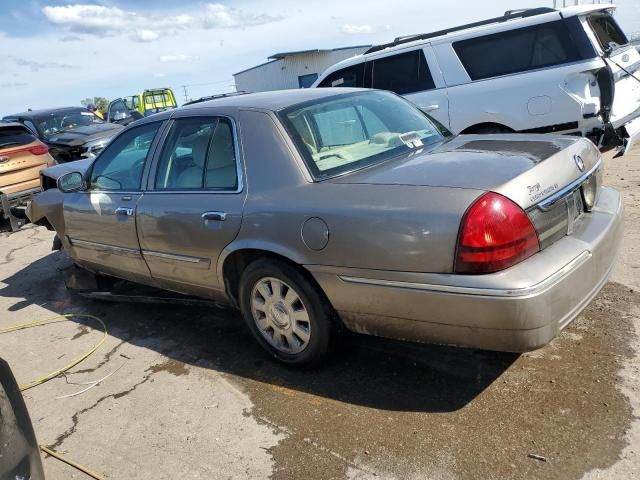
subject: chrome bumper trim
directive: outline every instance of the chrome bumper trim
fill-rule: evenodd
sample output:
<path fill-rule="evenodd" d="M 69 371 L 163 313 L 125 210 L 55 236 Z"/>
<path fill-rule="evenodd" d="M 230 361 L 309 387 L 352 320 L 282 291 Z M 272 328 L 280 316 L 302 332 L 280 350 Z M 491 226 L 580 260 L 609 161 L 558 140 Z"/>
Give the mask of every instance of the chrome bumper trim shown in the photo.
<path fill-rule="evenodd" d="M 527 287 L 514 289 L 479 288 L 475 287 L 467 287 L 448 285 L 428 284 L 379 279 L 345 276 L 339 276 L 340 280 L 350 283 L 398 288 L 455 294 L 473 295 L 495 297 L 522 297 L 540 293 L 559 281 L 564 277 L 587 261 L 592 256 L 591 252 L 585 250 L 580 254 L 560 269 L 545 279 L 533 285 Z"/>
<path fill-rule="evenodd" d="M 96 250 L 119 254 L 122 255 L 140 257 L 140 250 L 106 244 L 95 242 L 83 240 L 75 239 L 68 237 L 67 238 L 70 244 L 75 247 L 81 247 Z"/>
<path fill-rule="evenodd" d="M 600 157 L 594 166 L 588 171 L 575 180 L 552 195 L 542 200 L 534 206 L 543 210 L 544 211 L 549 210 L 554 204 L 574 191 L 591 177 L 602 165 L 602 158 Z"/>
<path fill-rule="evenodd" d="M 175 260 L 184 262 L 195 263 L 204 263 L 209 264 L 209 259 L 197 257 L 186 256 L 161 252 L 146 250 L 142 250 L 143 256 L 151 256 L 171 260 Z"/>

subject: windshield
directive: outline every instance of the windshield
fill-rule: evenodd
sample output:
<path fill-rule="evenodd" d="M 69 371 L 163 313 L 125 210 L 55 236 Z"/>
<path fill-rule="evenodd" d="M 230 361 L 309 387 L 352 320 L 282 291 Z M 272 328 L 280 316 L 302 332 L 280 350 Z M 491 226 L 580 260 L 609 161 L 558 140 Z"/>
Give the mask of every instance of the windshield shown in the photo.
<path fill-rule="evenodd" d="M 607 13 L 597 13 L 588 16 L 588 22 L 601 47 L 605 50 L 610 50 L 628 43 L 628 39 L 613 17 Z"/>
<path fill-rule="evenodd" d="M 287 129 L 297 145 L 314 177 L 321 179 L 347 172 L 386 160 L 401 153 L 419 150 L 426 145 L 434 143 L 444 138 L 440 131 L 425 114 L 405 100 L 389 92 L 374 91 L 368 92 L 345 94 L 294 106 L 281 112 L 280 115 Z"/>
<path fill-rule="evenodd" d="M 72 130 L 77 128 L 94 124 L 100 124 L 105 122 L 89 111 L 80 108 L 76 110 L 66 110 L 52 113 L 35 118 L 36 123 L 45 136 L 52 136 L 64 131 Z"/>

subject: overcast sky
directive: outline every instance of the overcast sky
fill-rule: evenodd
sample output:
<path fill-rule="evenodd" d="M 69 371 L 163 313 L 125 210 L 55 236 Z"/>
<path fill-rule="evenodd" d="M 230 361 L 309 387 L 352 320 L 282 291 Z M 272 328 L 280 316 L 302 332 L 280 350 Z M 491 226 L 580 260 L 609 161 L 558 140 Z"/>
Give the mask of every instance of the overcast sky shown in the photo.
<path fill-rule="evenodd" d="M 507 9 L 553 5 L 553 0 L 456 0 L 447 2 L 424 0 L 383 1 L 307 0 L 260 0 L 211 2 L 186 0 L 111 0 L 82 3 L 54 0 L 0 0 L 0 83 L 1 91 L 0 116 L 27 109 L 79 104 L 81 99 L 91 96 L 104 96 L 110 99 L 131 94 L 154 86 L 172 86 L 182 100 L 182 85 L 187 85 L 189 96 L 196 97 L 233 90 L 232 74 L 265 61 L 268 56 L 279 51 L 335 47 L 386 42 L 398 36 L 435 30 L 502 14 Z M 640 32 L 640 0 L 619 0 L 617 18 L 627 32 Z"/>

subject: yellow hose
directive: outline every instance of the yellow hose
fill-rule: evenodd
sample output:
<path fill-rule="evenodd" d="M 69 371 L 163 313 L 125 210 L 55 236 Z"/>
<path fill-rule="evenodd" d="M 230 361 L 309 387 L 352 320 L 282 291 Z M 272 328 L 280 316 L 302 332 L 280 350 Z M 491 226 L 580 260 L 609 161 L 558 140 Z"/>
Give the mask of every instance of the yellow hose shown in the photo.
<path fill-rule="evenodd" d="M 67 318 L 76 317 L 83 317 L 92 319 L 100 323 L 104 329 L 104 333 L 102 338 L 93 348 L 83 355 L 63 367 L 26 384 L 19 385 L 20 390 L 24 391 L 41 384 L 69 370 L 84 360 L 96 351 L 105 341 L 108 335 L 106 326 L 101 319 L 92 315 L 84 314 L 63 314 L 47 319 L 39 321 L 13 325 L 0 330 L 0 335 L 6 333 L 48 324 L 62 321 Z"/>
<path fill-rule="evenodd" d="M 83 317 L 95 320 L 101 324 L 104 330 L 103 336 L 97 344 L 93 348 L 83 355 L 63 367 L 26 384 L 19 385 L 20 390 L 24 391 L 41 384 L 69 370 L 87 358 L 97 350 L 105 341 L 108 335 L 106 326 L 102 320 L 96 316 L 85 314 L 63 314 L 47 319 L 39 321 L 13 325 L 0 330 L 0 335 L 11 332 L 62 321 L 65 319 L 73 317 Z M 53 457 L 73 467 L 91 477 L 97 480 L 104 480 L 104 478 L 80 465 L 62 456 L 42 445 L 39 445 L 40 450 Z"/>
<path fill-rule="evenodd" d="M 97 480 L 104 480 L 104 478 L 80 465 L 62 456 L 42 445 L 39 445 L 40 449 L 47 454 L 73 467 L 91 477 Z"/>

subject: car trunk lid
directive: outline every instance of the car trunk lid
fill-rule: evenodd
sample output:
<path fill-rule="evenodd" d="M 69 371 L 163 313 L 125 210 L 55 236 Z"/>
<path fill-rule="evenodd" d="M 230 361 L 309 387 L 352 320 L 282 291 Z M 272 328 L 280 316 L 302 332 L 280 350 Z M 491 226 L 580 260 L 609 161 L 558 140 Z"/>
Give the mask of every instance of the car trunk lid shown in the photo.
<path fill-rule="evenodd" d="M 610 115 L 610 120 L 615 129 L 620 127 L 633 118 L 640 115 L 640 54 L 628 41 L 627 37 L 608 10 L 600 10 L 589 14 L 585 18 L 585 25 L 590 32 L 595 45 L 604 53 L 603 55 L 614 84 L 612 103 L 608 106 Z"/>
<path fill-rule="evenodd" d="M 599 154 L 591 142 L 579 138 L 564 136 L 541 135 L 505 134 L 501 135 L 461 135 L 440 144 L 429 150 L 421 149 L 411 151 L 401 157 L 332 179 L 336 183 L 406 185 L 476 189 L 482 191 L 494 191 L 505 194 L 525 209 L 537 203 L 578 178 L 582 172 L 573 157 L 578 154 L 584 163 L 584 171 L 590 170 L 599 158 Z"/>
<path fill-rule="evenodd" d="M 426 152 L 415 151 L 404 157 L 337 178 L 332 181 L 343 183 L 361 183 L 462 188 L 479 190 L 478 196 L 487 191 L 493 191 L 509 198 L 526 211 L 532 221 L 540 239 L 541 249 L 550 245 L 566 234 L 570 234 L 584 211 L 589 209 L 582 200 L 582 186 L 592 178 L 597 183 L 593 187 L 597 193 L 600 185 L 599 169 L 600 165 L 600 154 L 594 145 L 586 139 L 545 135 L 511 135 L 461 135 Z"/>

